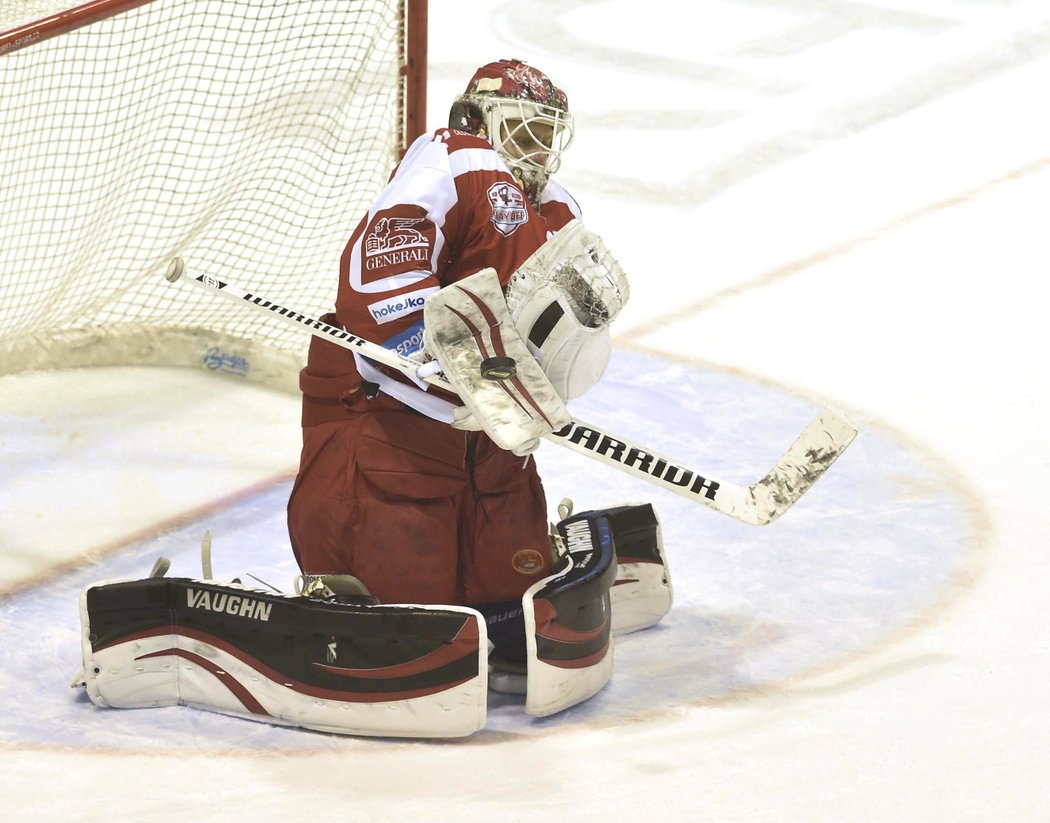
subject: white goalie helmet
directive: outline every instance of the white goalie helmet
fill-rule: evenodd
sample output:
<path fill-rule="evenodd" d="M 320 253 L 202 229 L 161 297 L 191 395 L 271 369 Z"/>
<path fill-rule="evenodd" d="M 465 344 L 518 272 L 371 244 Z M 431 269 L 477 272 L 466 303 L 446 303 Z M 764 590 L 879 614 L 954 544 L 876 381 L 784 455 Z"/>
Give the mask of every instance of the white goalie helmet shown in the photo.
<path fill-rule="evenodd" d="M 537 203 L 549 179 L 560 167 L 562 153 L 569 147 L 574 133 L 572 117 L 569 112 L 567 96 L 543 73 L 519 60 L 513 59 L 490 63 L 478 69 L 468 84 L 465 92 L 456 99 L 451 109 L 449 127 L 474 134 L 487 139 L 507 165 L 533 203 Z"/>

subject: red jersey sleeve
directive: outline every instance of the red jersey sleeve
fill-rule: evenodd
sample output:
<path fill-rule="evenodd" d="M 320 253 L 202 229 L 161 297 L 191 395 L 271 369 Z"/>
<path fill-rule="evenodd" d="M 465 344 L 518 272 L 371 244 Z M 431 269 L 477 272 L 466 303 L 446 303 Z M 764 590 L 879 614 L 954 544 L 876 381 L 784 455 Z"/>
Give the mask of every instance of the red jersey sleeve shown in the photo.
<path fill-rule="evenodd" d="M 550 232 L 557 232 L 573 219 L 582 219 L 581 210 L 573 197 L 556 181 L 550 180 L 547 185 L 540 200 L 540 210 Z"/>

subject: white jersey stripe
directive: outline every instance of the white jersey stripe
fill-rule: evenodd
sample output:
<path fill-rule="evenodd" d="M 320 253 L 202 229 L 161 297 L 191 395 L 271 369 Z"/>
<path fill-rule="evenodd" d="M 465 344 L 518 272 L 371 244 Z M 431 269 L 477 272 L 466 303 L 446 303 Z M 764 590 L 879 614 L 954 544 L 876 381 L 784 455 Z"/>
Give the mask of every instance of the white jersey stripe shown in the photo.
<path fill-rule="evenodd" d="M 474 148 L 470 149 L 461 149 L 448 154 L 449 167 L 453 177 L 473 171 L 502 171 L 510 173 L 508 168 L 502 159 L 494 152 L 488 149 Z"/>

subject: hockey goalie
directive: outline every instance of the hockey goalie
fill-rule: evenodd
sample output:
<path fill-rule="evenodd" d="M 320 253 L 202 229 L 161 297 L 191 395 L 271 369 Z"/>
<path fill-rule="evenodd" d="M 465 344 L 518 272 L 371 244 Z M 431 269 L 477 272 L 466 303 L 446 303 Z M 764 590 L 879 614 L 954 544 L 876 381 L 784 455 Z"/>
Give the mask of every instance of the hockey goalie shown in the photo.
<path fill-rule="evenodd" d="M 272 722 L 350 734 L 420 737 L 469 735 L 484 725 L 487 688 L 523 693 L 526 711 L 539 717 L 561 711 L 595 695 L 613 675 L 613 635 L 654 625 L 671 607 L 671 585 L 653 507 L 635 503 L 575 514 L 566 501 L 553 528 L 548 522 L 548 505 L 532 453 L 541 439 L 572 421 L 565 405 L 598 383 L 610 357 L 609 327 L 629 297 L 628 279 L 601 239 L 583 225 L 577 202 L 552 178 L 574 133 L 567 97 L 544 73 L 516 59 L 480 67 L 451 108 L 449 126 L 417 139 L 354 231 L 342 255 L 335 312 L 322 319 L 443 373 L 455 392 L 442 390 L 315 336 L 301 376 L 303 443 L 301 463 L 288 506 L 289 535 L 303 581 L 296 595 L 282 595 L 215 581 L 160 577 L 92 585 L 82 597 L 84 684 L 96 704 L 121 707 L 185 704 Z"/>

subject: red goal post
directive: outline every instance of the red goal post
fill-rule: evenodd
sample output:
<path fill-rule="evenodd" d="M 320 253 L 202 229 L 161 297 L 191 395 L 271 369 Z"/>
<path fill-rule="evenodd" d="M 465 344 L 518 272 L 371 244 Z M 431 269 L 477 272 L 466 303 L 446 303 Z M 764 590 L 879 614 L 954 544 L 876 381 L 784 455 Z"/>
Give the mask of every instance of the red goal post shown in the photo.
<path fill-rule="evenodd" d="M 334 301 L 340 255 L 359 216 L 375 196 L 408 143 L 425 129 L 427 0 L 100 0 L 77 4 L 52 0 L 0 0 L 0 176 L 5 194 L 0 216 L 0 373 L 88 365 L 162 364 L 204 366 L 292 388 L 309 340 L 284 326 L 166 282 L 163 276 L 171 257 L 183 257 L 190 272 L 229 278 L 307 311 L 323 313 Z"/>

